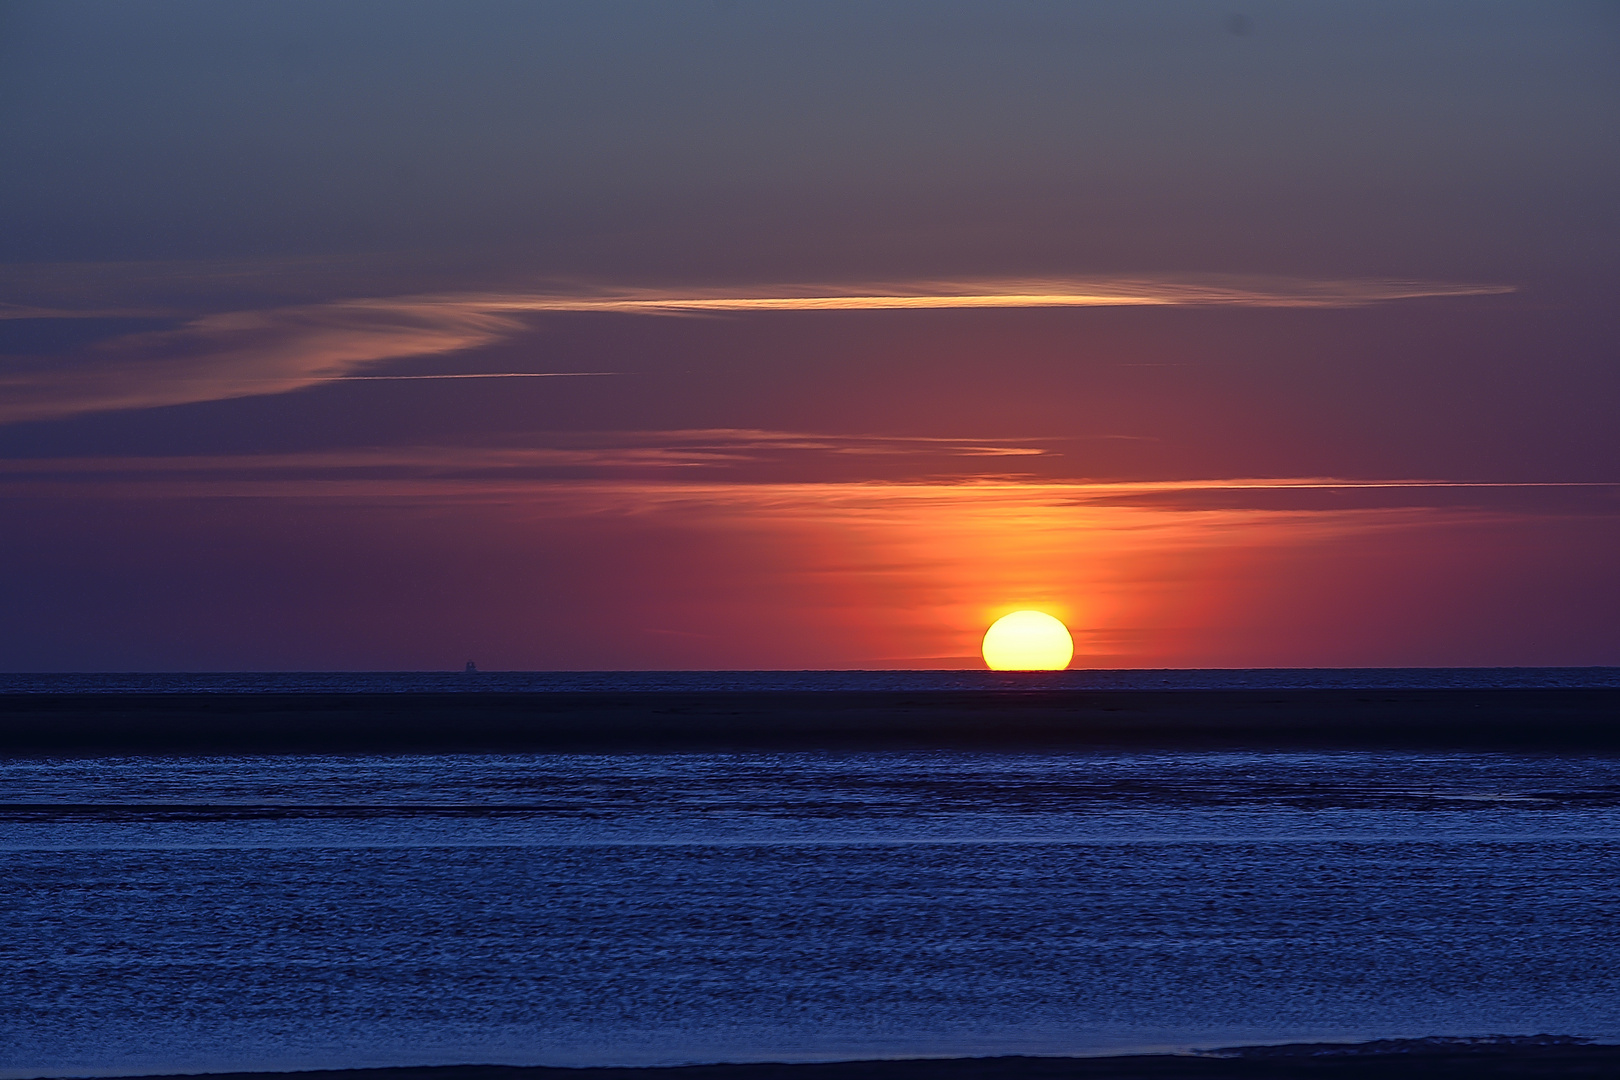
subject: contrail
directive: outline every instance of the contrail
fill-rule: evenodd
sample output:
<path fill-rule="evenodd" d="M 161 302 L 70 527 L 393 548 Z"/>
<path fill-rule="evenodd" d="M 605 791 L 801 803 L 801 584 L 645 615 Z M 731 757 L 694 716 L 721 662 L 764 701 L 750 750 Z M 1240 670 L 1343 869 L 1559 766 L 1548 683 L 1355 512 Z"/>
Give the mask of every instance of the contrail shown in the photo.
<path fill-rule="evenodd" d="M 348 375 L 327 377 L 322 381 L 377 381 L 457 379 L 487 379 L 520 378 L 599 376 L 613 376 L 621 374 L 616 372 L 548 372 L 544 373 L 524 372 L 502 373 L 429 374 L 409 375 Z"/>

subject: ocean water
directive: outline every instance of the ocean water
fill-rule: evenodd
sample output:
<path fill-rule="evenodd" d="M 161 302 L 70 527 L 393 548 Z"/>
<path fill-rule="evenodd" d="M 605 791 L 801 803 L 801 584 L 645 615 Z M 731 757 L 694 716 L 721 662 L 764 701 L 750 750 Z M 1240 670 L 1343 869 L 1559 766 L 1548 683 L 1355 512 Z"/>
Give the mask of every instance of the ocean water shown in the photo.
<path fill-rule="evenodd" d="M 1461 753 L 841 754 L 805 753 L 13 760 L 0 770 L 0 1077 L 474 1062 L 587 1065 L 1012 1053 L 1093 1053 L 1304 1040 L 1551 1032 L 1620 1040 L 1620 762 L 1612 758 Z"/>
<path fill-rule="evenodd" d="M 1120 690 L 1137 689 L 1467 689 L 1620 687 L 1620 667 L 1520 667 L 1516 668 L 1122 669 L 1073 669 L 1057 672 L 1004 673 L 982 670 L 558 672 L 329 672 L 0 674 L 0 693 L 338 693 L 496 692 L 519 693 L 579 691 L 940 691 L 1019 688 Z"/>

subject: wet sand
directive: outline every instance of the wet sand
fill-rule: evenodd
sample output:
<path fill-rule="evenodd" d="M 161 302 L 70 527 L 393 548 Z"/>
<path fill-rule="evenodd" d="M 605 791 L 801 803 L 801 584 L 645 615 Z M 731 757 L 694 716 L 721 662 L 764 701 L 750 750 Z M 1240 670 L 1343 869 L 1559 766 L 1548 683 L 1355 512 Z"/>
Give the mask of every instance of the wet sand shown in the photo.
<path fill-rule="evenodd" d="M 1392 1040 L 1359 1044 L 1310 1044 L 1241 1048 L 1195 1055 L 1156 1054 L 1081 1058 L 1009 1057 L 845 1062 L 822 1064 L 743 1064 L 648 1068 L 533 1068 L 477 1065 L 271 1073 L 210 1074 L 205 1080 L 1284 1080 L 1290 1078 L 1409 1080 L 1529 1080 L 1533 1078 L 1612 1078 L 1620 1075 L 1620 1046 L 1597 1046 L 1546 1037 L 1482 1043 L 1444 1040 Z"/>
<path fill-rule="evenodd" d="M 1613 752 L 1620 749 L 1620 688 L 1540 689 L 1306 690 L 1065 690 L 684 692 L 95 694 L 0 694 L 0 754 L 421 752 L 939 749 L 1234 748 L 1498 749 Z"/>

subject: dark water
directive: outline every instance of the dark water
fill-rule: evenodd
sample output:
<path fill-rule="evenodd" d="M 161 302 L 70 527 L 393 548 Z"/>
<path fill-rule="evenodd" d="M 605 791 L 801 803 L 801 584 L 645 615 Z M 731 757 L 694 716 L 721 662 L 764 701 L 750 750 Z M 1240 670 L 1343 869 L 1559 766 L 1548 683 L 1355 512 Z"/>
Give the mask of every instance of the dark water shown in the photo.
<path fill-rule="evenodd" d="M 981 670 L 572 672 L 364 672 L 0 674 L 0 693 L 420 692 L 711 691 L 965 690 L 1015 688 L 1124 690 L 1133 689 L 1493 689 L 1551 687 L 1620 687 L 1620 667 L 1548 668 L 1236 669 L 1074 669 L 1058 672 L 1000 673 Z"/>
<path fill-rule="evenodd" d="M 122 759 L 0 762 L 0 1076 L 471 1062 L 590 1064 L 1016 1052 L 1069 1053 L 1330 1038 L 1552 1032 L 1620 1039 L 1620 760 L 1483 754 L 1263 754 L 1008 755 L 944 754 Z"/>

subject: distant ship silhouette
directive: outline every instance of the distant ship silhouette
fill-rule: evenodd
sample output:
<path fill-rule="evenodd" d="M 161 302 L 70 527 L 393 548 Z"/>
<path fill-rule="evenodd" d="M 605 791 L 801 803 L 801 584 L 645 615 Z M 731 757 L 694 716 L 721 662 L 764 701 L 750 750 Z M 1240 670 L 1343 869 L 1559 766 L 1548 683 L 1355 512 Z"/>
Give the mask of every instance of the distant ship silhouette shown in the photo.
<path fill-rule="evenodd" d="M 479 672 L 474 661 L 470 660 L 467 661 L 464 669 L 464 673 L 469 674 L 475 674 Z"/>

